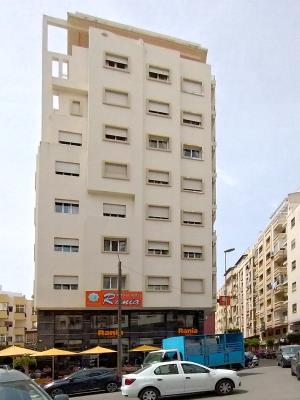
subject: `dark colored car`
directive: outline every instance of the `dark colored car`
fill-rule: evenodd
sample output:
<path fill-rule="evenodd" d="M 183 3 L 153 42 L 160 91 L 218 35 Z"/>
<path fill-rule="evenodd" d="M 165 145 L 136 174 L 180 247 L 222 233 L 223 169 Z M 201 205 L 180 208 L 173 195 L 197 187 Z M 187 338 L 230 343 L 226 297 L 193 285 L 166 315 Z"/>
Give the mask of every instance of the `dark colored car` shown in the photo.
<path fill-rule="evenodd" d="M 300 351 L 300 345 L 287 345 L 285 346 L 281 346 L 278 351 L 277 356 L 277 365 L 282 367 L 282 368 L 291 366 L 291 361 L 295 355 L 297 351 Z"/>
<path fill-rule="evenodd" d="M 12 369 L 6 369 L 0 368 L 0 400 L 30 400 L 34 399 L 39 400 L 52 400 L 50 396 L 39 386 L 26 375 L 19 371 Z M 67 394 L 62 394 L 53 398 L 56 400 L 66 400 L 69 398 Z"/>
<path fill-rule="evenodd" d="M 44 389 L 49 393 L 52 398 L 56 395 L 65 393 L 71 395 L 75 394 L 93 392 L 97 392 L 102 390 L 108 392 L 113 392 L 117 391 L 121 383 L 117 376 L 116 371 L 114 370 L 102 367 L 102 368 L 83 369 L 76 372 L 62 379 L 54 381 L 44 386 Z"/>
<path fill-rule="evenodd" d="M 291 360 L 291 374 L 292 376 L 296 376 L 299 381 L 300 379 L 300 351 L 297 351 L 295 355 Z"/>
<path fill-rule="evenodd" d="M 257 356 L 252 352 L 245 352 L 245 367 L 248 368 L 255 367 L 259 366 L 259 360 Z"/>

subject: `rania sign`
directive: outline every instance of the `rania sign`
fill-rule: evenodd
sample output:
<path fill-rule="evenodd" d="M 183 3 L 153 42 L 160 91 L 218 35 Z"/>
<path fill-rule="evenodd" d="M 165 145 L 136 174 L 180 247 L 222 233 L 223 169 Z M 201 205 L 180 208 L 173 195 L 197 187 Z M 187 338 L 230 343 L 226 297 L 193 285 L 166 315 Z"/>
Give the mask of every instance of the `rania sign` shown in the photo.
<path fill-rule="evenodd" d="M 100 291 L 86 291 L 85 299 L 86 307 L 114 308 L 118 306 L 118 290 L 102 290 Z M 121 298 L 122 300 L 122 308 L 139 308 L 143 307 L 143 293 L 139 292 L 125 291 L 123 289 Z"/>
<path fill-rule="evenodd" d="M 196 328 L 178 328 L 177 333 L 183 335 L 187 335 L 198 334 L 199 332 L 200 331 Z"/>

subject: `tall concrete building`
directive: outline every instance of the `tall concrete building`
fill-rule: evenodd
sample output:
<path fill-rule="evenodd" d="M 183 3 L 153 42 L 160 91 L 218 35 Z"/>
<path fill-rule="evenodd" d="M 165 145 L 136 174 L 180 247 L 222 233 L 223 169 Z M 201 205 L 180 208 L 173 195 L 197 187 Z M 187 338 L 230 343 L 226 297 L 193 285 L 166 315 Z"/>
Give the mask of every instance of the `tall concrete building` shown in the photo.
<path fill-rule="evenodd" d="M 164 337 L 193 328 L 201 334 L 216 301 L 216 267 L 214 222 L 216 209 L 215 184 L 215 84 L 210 67 L 206 62 L 207 50 L 196 44 L 77 13 L 69 14 L 67 21 L 44 16 L 43 50 L 42 136 L 37 158 L 35 223 L 36 229 L 35 256 L 35 297 L 38 314 L 38 338 L 40 348 L 56 346 L 77 350 L 98 344 L 112 346 L 116 345 L 117 266 L 119 258 L 122 263 L 123 342 L 125 355 L 129 347 L 144 343 L 159 345 Z M 48 47 L 48 31 L 54 29 L 67 31 L 67 54 L 53 53 Z"/>

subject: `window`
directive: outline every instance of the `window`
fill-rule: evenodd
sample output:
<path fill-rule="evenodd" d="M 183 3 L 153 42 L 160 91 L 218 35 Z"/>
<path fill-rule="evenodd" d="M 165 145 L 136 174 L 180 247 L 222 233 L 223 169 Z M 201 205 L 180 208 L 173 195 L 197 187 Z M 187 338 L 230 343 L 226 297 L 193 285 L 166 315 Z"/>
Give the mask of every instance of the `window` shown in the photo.
<path fill-rule="evenodd" d="M 293 282 L 292 285 L 292 292 L 296 291 L 296 282 Z"/>
<path fill-rule="evenodd" d="M 121 179 L 128 179 L 128 168 L 127 164 L 123 164 L 111 162 L 104 162 L 104 177 L 108 178 Z"/>
<path fill-rule="evenodd" d="M 80 331 L 82 330 L 83 318 L 81 315 L 56 315 L 55 318 L 55 331 L 56 331 L 76 330 Z"/>
<path fill-rule="evenodd" d="M 106 140 L 118 142 L 127 143 L 128 141 L 128 129 L 126 128 L 119 127 L 107 125 L 105 125 L 104 128 L 104 139 Z"/>
<path fill-rule="evenodd" d="M 6 302 L 1 302 L 0 305 L 0 311 L 8 311 L 8 303 Z"/>
<path fill-rule="evenodd" d="M 270 243 L 270 239 L 271 241 L 270 236 L 268 236 L 266 240 L 266 245 L 269 245 Z"/>
<path fill-rule="evenodd" d="M 170 106 L 168 103 L 160 102 L 152 100 L 148 100 L 147 105 L 147 112 L 150 114 L 162 116 L 170 116 Z"/>
<path fill-rule="evenodd" d="M 170 173 L 165 171 L 149 170 L 147 172 L 147 182 L 148 184 L 163 185 L 170 185 Z"/>
<path fill-rule="evenodd" d="M 294 238 L 291 242 L 291 250 L 295 249 L 296 245 L 295 239 Z"/>
<path fill-rule="evenodd" d="M 16 311 L 14 312 L 19 313 L 25 313 L 25 305 L 23 304 L 16 304 Z"/>
<path fill-rule="evenodd" d="M 202 147 L 188 145 L 184 144 L 182 148 L 182 154 L 183 158 L 188 158 L 193 159 L 202 160 Z"/>
<path fill-rule="evenodd" d="M 24 343 L 24 335 L 15 335 L 15 342 L 18 343 Z"/>
<path fill-rule="evenodd" d="M 169 69 L 157 67 L 149 65 L 148 70 L 148 78 L 154 80 L 165 82 L 169 82 L 170 80 L 170 74 Z"/>
<path fill-rule="evenodd" d="M 70 114 L 74 116 L 82 116 L 82 106 L 80 101 L 78 100 L 72 100 L 71 103 L 70 110 Z"/>
<path fill-rule="evenodd" d="M 203 127 L 203 118 L 202 114 L 190 113 L 186 112 L 182 112 L 182 124 L 191 126 L 196 127 Z"/>
<path fill-rule="evenodd" d="M 60 108 L 59 95 L 57 94 L 53 94 L 52 99 L 53 110 L 56 111 L 58 111 Z"/>
<path fill-rule="evenodd" d="M 57 161 L 55 163 L 55 173 L 59 175 L 63 175 L 74 176 L 78 177 L 80 174 L 80 164 L 78 163 L 74 163 Z"/>
<path fill-rule="evenodd" d="M 185 293 L 204 293 L 204 280 L 202 279 L 193 279 L 183 278 L 182 281 L 182 292 Z"/>
<path fill-rule="evenodd" d="M 128 58 L 126 57 L 121 56 L 113 54 L 107 53 L 105 55 L 105 67 L 124 71 L 128 71 Z"/>
<path fill-rule="evenodd" d="M 152 135 L 148 135 L 148 148 L 152 149 L 168 151 L 170 148 L 170 142 L 168 137 L 164 137 Z"/>
<path fill-rule="evenodd" d="M 182 211 L 182 224 L 187 225 L 194 225 L 199 226 L 203 225 L 203 214 L 200 212 L 186 211 Z"/>
<path fill-rule="evenodd" d="M 296 313 L 297 311 L 297 304 L 295 303 L 293 304 L 292 305 L 292 313 Z"/>
<path fill-rule="evenodd" d="M 147 208 L 147 217 L 148 219 L 165 220 L 170 220 L 170 209 L 168 206 L 164 206 L 148 205 Z"/>
<path fill-rule="evenodd" d="M 128 108 L 129 106 L 129 94 L 125 92 L 108 89 L 104 89 L 104 102 L 105 104 Z"/>
<path fill-rule="evenodd" d="M 62 60 L 57 59 L 59 58 L 53 58 L 52 61 L 52 77 L 56 78 L 67 79 L 68 79 L 69 71 L 69 66 L 68 61 Z"/>
<path fill-rule="evenodd" d="M 165 364 L 167 365 L 162 365 L 154 370 L 154 374 L 157 375 L 169 375 L 178 374 L 178 368 L 176 364 Z"/>
<path fill-rule="evenodd" d="M 198 193 L 202 193 L 203 191 L 203 183 L 202 179 L 192 178 L 182 177 L 182 190 L 185 191 L 193 192 Z"/>
<path fill-rule="evenodd" d="M 59 199 L 55 200 L 55 210 L 57 213 L 74 214 L 78 214 L 79 212 L 79 203 L 78 201 L 68 200 L 57 200 Z"/>
<path fill-rule="evenodd" d="M 147 253 L 148 255 L 163 256 L 168 256 L 170 255 L 169 242 L 153 241 L 148 241 L 147 244 Z"/>
<path fill-rule="evenodd" d="M 296 260 L 293 260 L 291 264 L 291 269 L 294 270 L 296 269 Z"/>
<path fill-rule="evenodd" d="M 110 252 L 123 253 L 127 252 L 127 239 L 125 238 L 104 238 L 104 252 Z"/>
<path fill-rule="evenodd" d="M 125 218 L 126 216 L 126 205 L 117 204 L 103 203 L 103 216 L 117 217 L 121 218 Z"/>
<path fill-rule="evenodd" d="M 82 146 L 82 134 L 78 133 L 71 132 L 65 131 L 59 131 L 58 134 L 58 140 L 60 144 L 70 145 L 77 146 Z"/>
<path fill-rule="evenodd" d="M 181 365 L 185 374 L 202 373 L 210 373 L 208 372 L 210 371 L 205 368 L 198 365 L 186 363 L 181 363 Z"/>
<path fill-rule="evenodd" d="M 295 218 L 294 216 L 291 220 L 291 227 L 292 229 L 295 225 Z"/>
<path fill-rule="evenodd" d="M 183 259 L 191 259 L 202 260 L 203 258 L 203 248 L 202 246 L 184 245 L 182 247 L 182 255 Z"/>
<path fill-rule="evenodd" d="M 148 276 L 146 282 L 146 290 L 149 291 L 169 291 L 170 289 L 170 278 L 168 277 Z"/>
<path fill-rule="evenodd" d="M 54 249 L 55 251 L 66 252 L 78 252 L 79 250 L 79 239 L 61 238 L 54 238 Z"/>
<path fill-rule="evenodd" d="M 188 93 L 198 95 L 203 95 L 203 83 L 200 81 L 193 80 L 185 78 L 183 78 L 182 81 L 182 91 Z"/>
<path fill-rule="evenodd" d="M 103 278 L 103 289 L 118 289 L 118 276 L 116 275 L 104 275 Z M 126 281 L 126 277 L 124 276 L 122 276 L 122 289 L 125 289 L 126 285 L 125 286 Z"/>
<path fill-rule="evenodd" d="M 78 290 L 78 286 L 79 280 L 78 276 L 56 276 L 56 274 L 53 278 L 53 288 L 56 290 Z"/>

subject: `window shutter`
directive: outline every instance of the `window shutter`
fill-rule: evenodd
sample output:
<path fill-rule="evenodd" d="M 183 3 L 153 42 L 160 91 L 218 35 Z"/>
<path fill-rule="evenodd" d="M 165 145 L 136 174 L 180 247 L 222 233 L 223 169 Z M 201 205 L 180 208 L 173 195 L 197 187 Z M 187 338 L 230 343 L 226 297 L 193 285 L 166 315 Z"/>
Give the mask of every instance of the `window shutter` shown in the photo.
<path fill-rule="evenodd" d="M 156 181 L 169 183 L 169 173 L 164 171 L 159 171 L 149 170 L 148 173 L 148 180 L 151 180 Z"/>
<path fill-rule="evenodd" d="M 191 113 L 183 112 L 183 116 L 182 114 L 183 119 L 183 123 L 192 125 L 197 126 L 202 126 L 202 116 L 201 114 L 197 114 Z"/>
<path fill-rule="evenodd" d="M 78 284 L 79 279 L 78 276 L 56 276 L 56 274 L 53 278 L 53 283 L 56 284 Z"/>
<path fill-rule="evenodd" d="M 107 53 L 105 58 L 107 61 L 111 61 L 117 63 L 125 64 L 127 67 L 128 63 L 128 58 L 116 55 L 110 54 Z"/>
<path fill-rule="evenodd" d="M 169 277 L 153 277 L 149 276 L 148 279 L 148 285 L 169 285 Z"/>
<path fill-rule="evenodd" d="M 113 214 L 122 215 L 126 215 L 126 205 L 112 204 L 107 203 L 103 203 L 103 213 L 106 214 Z"/>
<path fill-rule="evenodd" d="M 195 81 L 187 79 L 183 79 L 182 82 L 182 89 L 183 91 L 188 93 L 200 95 L 203 94 L 203 87 L 202 82 L 198 81 Z"/>
<path fill-rule="evenodd" d="M 169 250 L 169 243 L 167 242 L 152 241 L 148 241 L 148 249 L 151 250 L 157 249 L 162 250 Z"/>
<path fill-rule="evenodd" d="M 183 211 L 183 214 L 182 219 L 184 223 L 198 224 L 202 224 L 202 213 L 198 212 L 193 212 Z"/>
<path fill-rule="evenodd" d="M 115 177 L 127 177 L 127 165 L 123 164 L 119 164 L 106 162 L 105 165 L 105 170 L 104 168 L 105 175 Z"/>
<path fill-rule="evenodd" d="M 203 253 L 203 249 L 202 246 L 185 245 L 183 247 L 183 252 L 190 252 L 199 253 Z"/>
<path fill-rule="evenodd" d="M 128 131 L 126 128 L 122 128 L 111 126 L 106 125 L 105 128 L 105 136 L 107 136 L 118 137 L 123 138 L 127 140 Z"/>
<path fill-rule="evenodd" d="M 129 103 L 129 98 L 128 93 L 126 93 L 105 89 L 105 102 L 114 105 L 125 106 L 127 107 Z"/>
<path fill-rule="evenodd" d="M 80 164 L 76 163 L 73 163 L 56 161 L 55 165 L 56 167 L 56 172 L 64 173 L 77 174 L 79 175 L 80 171 Z"/>
<path fill-rule="evenodd" d="M 148 217 L 151 218 L 168 219 L 169 219 L 169 207 L 157 206 L 150 206 L 152 205 L 148 206 Z"/>
<path fill-rule="evenodd" d="M 57 245 L 75 246 L 79 246 L 79 239 L 63 238 L 54 238 L 54 244 Z"/>
<path fill-rule="evenodd" d="M 198 179 L 190 178 L 183 178 L 183 189 L 186 190 L 195 191 L 199 192 L 203 190 L 203 187 L 202 180 Z"/>
<path fill-rule="evenodd" d="M 80 144 L 81 146 L 82 142 L 82 136 L 80 133 L 76 133 L 64 131 L 59 131 L 59 142 L 71 143 Z"/>
<path fill-rule="evenodd" d="M 152 101 L 150 99 L 148 106 L 148 111 L 151 112 L 156 113 L 158 114 L 169 115 L 169 104 L 165 103 Z"/>
<path fill-rule="evenodd" d="M 204 283 L 203 279 L 183 279 L 182 282 L 182 292 L 191 293 L 203 293 L 204 291 Z"/>

